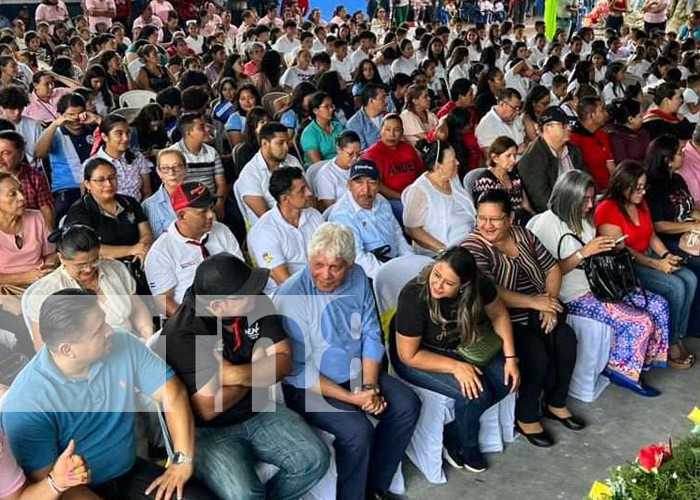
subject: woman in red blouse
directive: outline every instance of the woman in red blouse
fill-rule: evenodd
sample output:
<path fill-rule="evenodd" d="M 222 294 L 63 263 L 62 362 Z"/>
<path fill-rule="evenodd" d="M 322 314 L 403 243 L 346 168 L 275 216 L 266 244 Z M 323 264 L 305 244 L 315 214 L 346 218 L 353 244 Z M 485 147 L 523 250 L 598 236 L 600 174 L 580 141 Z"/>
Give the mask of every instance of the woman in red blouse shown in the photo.
<path fill-rule="evenodd" d="M 670 312 L 669 365 L 677 369 L 688 369 L 696 359 L 684 347 L 682 340 L 686 333 L 691 306 L 697 284 L 697 279 L 694 273 L 685 267 L 681 258 L 671 253 L 655 232 L 650 211 L 644 199 L 644 195 L 647 188 L 647 178 L 643 164 L 632 160 L 625 160 L 618 167 L 611 178 L 607 193 L 596 209 L 594 219 L 598 234 L 616 238 L 627 237 L 620 245 L 624 245 L 630 252 L 635 262 L 635 270 L 643 288 L 663 296 L 669 303 Z"/>

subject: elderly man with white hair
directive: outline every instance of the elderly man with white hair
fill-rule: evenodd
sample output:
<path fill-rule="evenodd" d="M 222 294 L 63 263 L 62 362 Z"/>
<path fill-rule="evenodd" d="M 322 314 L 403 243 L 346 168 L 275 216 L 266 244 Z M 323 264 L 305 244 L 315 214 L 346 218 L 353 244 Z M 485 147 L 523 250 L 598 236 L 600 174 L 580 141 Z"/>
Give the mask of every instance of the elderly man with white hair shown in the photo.
<path fill-rule="evenodd" d="M 384 353 L 381 330 L 369 281 L 361 266 L 355 264 L 355 244 L 352 229 L 340 224 L 326 223 L 318 228 L 308 245 L 309 263 L 280 286 L 275 296 L 275 302 L 286 332 L 293 345 L 293 368 L 282 383 L 287 406 L 300 413 L 312 425 L 333 434 L 338 470 L 337 499 L 342 500 L 387 499 L 396 498 L 387 490 L 413 433 L 420 411 L 420 401 L 410 388 L 381 370 L 381 360 Z M 379 420 L 376 430 L 368 418 L 367 414 Z"/>

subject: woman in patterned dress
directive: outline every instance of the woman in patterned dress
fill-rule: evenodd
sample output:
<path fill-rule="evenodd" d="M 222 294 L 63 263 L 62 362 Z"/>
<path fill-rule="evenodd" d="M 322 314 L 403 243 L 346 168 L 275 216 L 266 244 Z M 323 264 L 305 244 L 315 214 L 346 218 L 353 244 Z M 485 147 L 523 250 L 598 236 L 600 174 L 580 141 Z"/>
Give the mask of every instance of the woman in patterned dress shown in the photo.
<path fill-rule="evenodd" d="M 588 318 L 606 324 L 614 331 L 608 364 L 605 373 L 613 383 L 626 387 L 645 397 L 656 397 L 660 392 L 642 381 L 642 372 L 654 366 L 665 366 L 668 351 L 669 313 L 668 304 L 664 298 L 654 293 L 638 290 L 627 296 L 624 303 L 601 302 L 593 296 L 584 272 L 579 267 L 583 259 L 612 249 L 615 245 L 614 238 L 607 236 L 595 236 L 595 228 L 592 221 L 595 190 L 593 181 L 589 174 L 581 171 L 571 171 L 562 175 L 555 185 L 549 202 L 550 210 L 533 218 L 527 226 L 559 261 L 563 276 L 560 298 L 566 304 L 569 314 Z M 566 234 L 573 233 L 584 242 L 583 247 L 574 237 L 565 237 L 561 245 L 561 253 L 557 255 L 560 240 Z"/>

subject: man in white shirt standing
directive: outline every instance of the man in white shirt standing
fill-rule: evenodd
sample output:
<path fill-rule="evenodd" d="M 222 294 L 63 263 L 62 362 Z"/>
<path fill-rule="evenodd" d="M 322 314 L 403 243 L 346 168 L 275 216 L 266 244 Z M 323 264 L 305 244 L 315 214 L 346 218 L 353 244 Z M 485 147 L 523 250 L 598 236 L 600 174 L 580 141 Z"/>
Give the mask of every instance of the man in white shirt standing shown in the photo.
<path fill-rule="evenodd" d="M 498 94 L 498 102 L 480 121 L 476 128 L 475 133 L 479 146 L 483 150 L 485 155 L 492 144 L 499 136 L 507 136 L 514 140 L 519 147 L 519 152 L 524 151 L 525 136 L 524 127 L 520 113 L 521 111 L 522 101 L 520 93 L 516 90 L 511 88 L 505 88 Z"/>
<path fill-rule="evenodd" d="M 154 243 L 148 253 L 145 262 L 145 271 L 153 296 L 160 295 L 165 297 L 165 314 L 170 317 L 178 308 L 188 287 L 192 284 L 197 266 L 210 255 L 226 252 L 243 259 L 239 244 L 229 229 L 223 224 L 216 221 L 214 206 L 217 199 L 203 183 L 195 182 L 186 182 L 177 187 L 171 197 L 171 203 L 177 218 Z M 157 301 L 162 311 L 162 302 Z"/>
<path fill-rule="evenodd" d="M 307 246 L 317 228 L 325 221 L 317 210 L 309 207 L 311 192 L 300 169 L 294 167 L 277 170 L 271 174 L 269 191 L 278 204 L 263 215 L 249 233 L 247 238 L 249 251 L 257 266 L 270 269 L 270 276 L 265 290 L 265 294 L 271 294 L 294 273 L 303 268 L 308 260 L 307 253 Z"/>
<path fill-rule="evenodd" d="M 278 169 L 284 167 L 303 167 L 298 159 L 288 154 L 288 134 L 286 126 L 276 122 L 269 122 L 262 127 L 259 134 L 260 150 L 243 168 L 238 178 L 234 184 L 235 197 L 244 218 L 248 225 L 253 226 L 261 216 L 276 205 L 276 200 L 269 194 L 269 183 L 271 174 Z"/>
<path fill-rule="evenodd" d="M 288 66 L 293 60 L 294 55 L 300 46 L 300 41 L 298 35 L 298 30 L 296 22 L 290 19 L 284 22 L 284 28 L 285 34 L 279 38 L 277 40 L 273 46 L 273 49 L 283 55 Z"/>

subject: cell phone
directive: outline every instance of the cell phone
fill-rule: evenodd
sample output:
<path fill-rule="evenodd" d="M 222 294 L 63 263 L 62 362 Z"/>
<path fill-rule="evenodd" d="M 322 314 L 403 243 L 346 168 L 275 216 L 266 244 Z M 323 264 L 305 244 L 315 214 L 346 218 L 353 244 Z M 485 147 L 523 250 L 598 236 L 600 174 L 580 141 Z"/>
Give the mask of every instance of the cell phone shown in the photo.
<path fill-rule="evenodd" d="M 630 236 L 626 234 L 624 235 L 623 235 L 614 241 L 614 244 L 617 245 L 621 243 L 629 237 Z"/>

